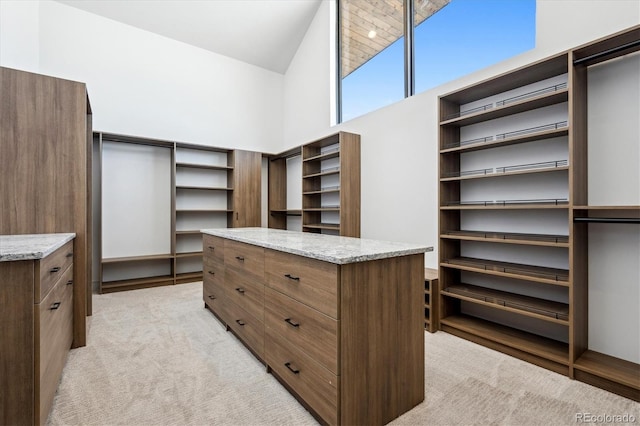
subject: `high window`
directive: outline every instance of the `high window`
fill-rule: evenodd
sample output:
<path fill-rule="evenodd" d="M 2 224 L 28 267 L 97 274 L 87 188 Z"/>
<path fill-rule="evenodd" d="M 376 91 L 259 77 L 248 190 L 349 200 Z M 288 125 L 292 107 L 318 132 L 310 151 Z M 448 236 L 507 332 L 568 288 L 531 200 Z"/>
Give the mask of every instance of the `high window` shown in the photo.
<path fill-rule="evenodd" d="M 339 51 L 338 70 L 339 78 L 338 121 L 345 121 L 483 68 L 530 49 L 535 46 L 535 0 L 338 0 Z"/>

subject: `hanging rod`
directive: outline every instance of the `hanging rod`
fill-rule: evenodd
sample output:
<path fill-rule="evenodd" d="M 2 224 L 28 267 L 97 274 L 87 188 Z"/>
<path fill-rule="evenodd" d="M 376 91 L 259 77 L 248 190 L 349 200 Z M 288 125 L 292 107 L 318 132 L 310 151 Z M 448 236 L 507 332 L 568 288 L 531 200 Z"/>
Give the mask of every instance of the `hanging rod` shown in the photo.
<path fill-rule="evenodd" d="M 574 60 L 573 63 L 575 65 L 605 56 L 611 54 L 619 52 L 629 48 L 632 48 L 640 45 L 640 40 L 637 40 L 630 42 L 623 45 L 619 46 L 597 53 L 578 59 Z"/>
<path fill-rule="evenodd" d="M 605 218 L 583 217 L 576 217 L 573 219 L 574 223 L 607 223 L 628 224 L 640 224 L 640 218 Z"/>

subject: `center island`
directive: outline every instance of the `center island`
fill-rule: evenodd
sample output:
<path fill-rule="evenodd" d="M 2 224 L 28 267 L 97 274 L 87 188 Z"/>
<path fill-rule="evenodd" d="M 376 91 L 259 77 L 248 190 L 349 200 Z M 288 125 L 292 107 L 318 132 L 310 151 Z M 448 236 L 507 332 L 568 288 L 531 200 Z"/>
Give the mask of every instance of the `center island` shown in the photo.
<path fill-rule="evenodd" d="M 269 371 L 320 421 L 327 424 L 384 425 L 424 401 L 424 253 L 434 248 L 419 245 L 262 228 L 203 229 L 203 297 L 206 307 L 264 363 Z"/>

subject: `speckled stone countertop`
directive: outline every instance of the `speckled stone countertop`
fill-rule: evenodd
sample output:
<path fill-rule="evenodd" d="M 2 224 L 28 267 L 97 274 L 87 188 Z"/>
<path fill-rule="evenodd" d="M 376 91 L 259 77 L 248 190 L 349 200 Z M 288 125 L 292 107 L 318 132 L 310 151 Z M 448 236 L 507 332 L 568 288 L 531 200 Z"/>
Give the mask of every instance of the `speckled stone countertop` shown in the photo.
<path fill-rule="evenodd" d="M 14 235 L 0 235 L 0 262 L 8 261 L 29 260 L 42 259 L 76 237 L 76 233 L 56 233 L 54 234 L 36 234 Z"/>
<path fill-rule="evenodd" d="M 238 228 L 226 229 L 207 229 L 201 230 L 202 233 L 216 236 L 280 251 L 329 262 L 336 264 L 344 264 L 423 253 L 433 251 L 433 247 L 428 247 L 416 244 L 382 241 L 299 232 L 265 228 Z"/>

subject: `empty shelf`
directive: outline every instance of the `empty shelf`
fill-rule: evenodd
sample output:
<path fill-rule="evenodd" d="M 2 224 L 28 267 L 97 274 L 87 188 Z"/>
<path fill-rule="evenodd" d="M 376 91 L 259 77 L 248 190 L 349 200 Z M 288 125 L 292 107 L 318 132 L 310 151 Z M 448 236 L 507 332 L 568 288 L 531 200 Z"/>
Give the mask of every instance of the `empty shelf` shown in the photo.
<path fill-rule="evenodd" d="M 529 265 L 480 259 L 475 258 L 459 257 L 460 258 L 445 259 L 440 265 L 448 268 L 477 272 L 485 274 L 501 276 L 556 285 L 568 286 L 569 270 L 544 267 Z"/>
<path fill-rule="evenodd" d="M 568 247 L 568 236 L 558 235 L 534 234 L 511 233 L 476 231 L 462 231 L 446 231 L 440 237 L 443 238 L 458 240 L 475 241 L 482 241 L 499 243 L 516 244 L 561 247 Z"/>

